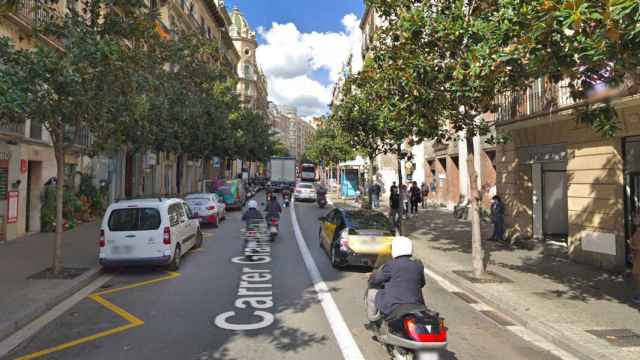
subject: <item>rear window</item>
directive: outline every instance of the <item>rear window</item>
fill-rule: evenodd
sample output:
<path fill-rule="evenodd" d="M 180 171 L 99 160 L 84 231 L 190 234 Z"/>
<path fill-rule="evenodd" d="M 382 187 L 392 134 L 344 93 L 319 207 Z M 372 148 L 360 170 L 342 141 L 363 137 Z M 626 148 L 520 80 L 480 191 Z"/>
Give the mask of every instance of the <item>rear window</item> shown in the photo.
<path fill-rule="evenodd" d="M 308 189 L 313 189 L 313 185 L 311 184 L 298 184 L 297 188 Z"/>
<path fill-rule="evenodd" d="M 123 231 L 140 231 L 155 230 L 159 228 L 161 224 L 161 217 L 159 211 L 153 208 L 128 208 L 124 209 L 115 209 L 110 215 L 108 223 L 109 230 L 114 232 Z"/>
<path fill-rule="evenodd" d="M 223 186 L 218 189 L 218 192 L 227 195 L 231 195 L 231 188 L 228 186 Z"/>
<path fill-rule="evenodd" d="M 388 231 L 391 227 L 391 223 L 387 216 L 381 213 L 377 212 L 371 212 L 365 211 L 363 212 L 348 212 L 347 215 L 352 228 L 357 230 L 358 229 L 370 229 L 383 230 Z"/>
<path fill-rule="evenodd" d="M 211 201 L 210 199 L 206 198 L 187 198 L 186 201 L 189 204 L 195 205 L 199 205 L 207 203 Z"/>

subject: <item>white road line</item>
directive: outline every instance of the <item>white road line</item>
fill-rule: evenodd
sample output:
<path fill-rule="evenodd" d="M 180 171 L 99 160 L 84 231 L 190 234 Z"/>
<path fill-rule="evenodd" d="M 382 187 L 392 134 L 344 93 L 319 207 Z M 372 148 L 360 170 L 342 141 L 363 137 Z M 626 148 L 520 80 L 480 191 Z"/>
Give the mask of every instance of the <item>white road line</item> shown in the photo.
<path fill-rule="evenodd" d="M 345 360 L 363 360 L 365 359 L 353 337 L 337 306 L 314 261 L 300 229 L 295 212 L 295 201 L 292 201 L 290 209 L 293 227 L 298 246 L 320 302 L 327 318 L 329 324 L 333 332 Z"/>
<path fill-rule="evenodd" d="M 36 319 L 1 342 L 0 343 L 0 358 L 4 356 L 17 347 L 23 342 L 33 336 L 48 324 L 67 311 L 83 299 L 85 298 L 113 277 L 113 275 L 103 275 L 70 297 L 60 303 L 47 312 Z"/>
<path fill-rule="evenodd" d="M 578 360 L 580 359 L 561 349 L 555 345 L 529 330 L 519 325 L 513 325 L 511 326 L 505 326 L 504 328 L 526 341 L 535 345 L 543 349 L 564 360 Z M 447 280 L 425 267 L 425 276 L 434 280 L 442 287 L 449 292 L 465 292 Z M 467 304 L 477 311 L 496 311 L 491 307 L 483 303 L 479 302 L 475 304 Z M 504 317 L 515 323 L 512 319 L 509 319 L 505 314 L 500 314 Z"/>

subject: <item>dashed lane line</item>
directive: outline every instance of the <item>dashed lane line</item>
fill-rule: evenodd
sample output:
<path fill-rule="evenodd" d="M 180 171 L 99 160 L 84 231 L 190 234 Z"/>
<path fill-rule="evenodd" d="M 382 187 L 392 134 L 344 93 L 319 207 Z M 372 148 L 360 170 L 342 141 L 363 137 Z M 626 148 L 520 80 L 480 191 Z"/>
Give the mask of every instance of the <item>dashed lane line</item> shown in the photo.
<path fill-rule="evenodd" d="M 123 291 L 172 279 L 181 275 L 176 272 L 167 272 L 168 275 L 163 277 L 136 283 L 112 289 L 93 293 L 86 296 L 125 320 L 127 324 L 68 342 L 49 348 L 20 357 L 14 360 L 30 360 L 38 358 L 83 344 L 92 341 L 126 331 L 133 328 L 144 325 L 144 321 L 135 316 L 104 298 L 103 296 Z M 107 278 L 102 284 L 109 280 Z M 52 317 L 49 321 L 56 319 Z"/>
<path fill-rule="evenodd" d="M 316 293 L 335 338 L 345 360 L 363 360 L 365 359 L 359 348 L 337 306 L 313 259 L 300 229 L 295 212 L 295 201 L 293 201 L 290 210 L 293 227 L 299 250 L 303 258 L 305 265 L 313 283 Z"/>
<path fill-rule="evenodd" d="M 535 345 L 564 360 L 579 360 L 578 358 L 565 351 L 538 335 L 520 325 L 501 326 L 517 336 L 530 343 Z M 430 278 L 436 281 L 439 285 L 450 293 L 465 293 L 460 289 L 451 283 L 425 266 L 425 275 Z M 512 323 L 517 323 L 504 315 L 498 312 L 491 307 L 475 299 L 476 303 L 468 303 L 469 306 L 481 313 L 487 318 L 497 323 L 496 320 L 491 318 L 484 313 L 486 312 L 491 312 L 499 314 L 499 315 Z"/>

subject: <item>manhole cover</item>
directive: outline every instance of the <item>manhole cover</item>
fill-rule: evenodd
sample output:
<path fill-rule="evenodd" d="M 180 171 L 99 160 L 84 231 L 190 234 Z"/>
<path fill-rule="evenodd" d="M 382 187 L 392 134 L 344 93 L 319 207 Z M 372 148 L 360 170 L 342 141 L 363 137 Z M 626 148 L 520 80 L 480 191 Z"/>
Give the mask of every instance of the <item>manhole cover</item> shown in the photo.
<path fill-rule="evenodd" d="M 481 284 L 502 283 L 512 283 L 513 281 L 503 276 L 490 271 L 486 272 L 482 278 L 478 278 L 474 277 L 472 271 L 462 270 L 454 270 L 453 273 L 473 283 Z"/>
<path fill-rule="evenodd" d="M 472 304 L 476 304 L 479 302 L 467 294 L 462 292 L 450 292 L 454 295 L 458 297 L 467 303 Z"/>
<path fill-rule="evenodd" d="M 511 326 L 515 325 L 514 323 L 494 311 L 486 310 L 482 311 L 479 312 L 491 319 L 497 323 L 502 326 Z"/>
<path fill-rule="evenodd" d="M 615 346 L 620 347 L 636 347 L 640 346 L 640 335 L 636 333 L 629 329 L 600 329 L 596 330 L 587 330 L 587 332 L 597 337 L 606 341 Z"/>
<path fill-rule="evenodd" d="M 52 268 L 48 268 L 42 271 L 32 275 L 26 279 L 31 279 L 35 280 L 40 279 L 69 280 L 73 279 L 82 274 L 89 269 L 85 268 L 78 268 L 66 267 L 58 274 L 53 274 Z"/>

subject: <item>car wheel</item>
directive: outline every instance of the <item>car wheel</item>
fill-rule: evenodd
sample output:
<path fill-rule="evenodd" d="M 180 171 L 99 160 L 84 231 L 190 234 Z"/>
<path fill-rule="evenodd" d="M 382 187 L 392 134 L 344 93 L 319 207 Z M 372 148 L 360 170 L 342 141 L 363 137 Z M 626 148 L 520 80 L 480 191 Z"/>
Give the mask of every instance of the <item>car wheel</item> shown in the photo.
<path fill-rule="evenodd" d="M 331 248 L 330 255 L 331 264 L 334 268 L 338 268 L 340 267 L 338 258 L 337 253 L 338 250 L 336 246 L 332 246 Z"/>
<path fill-rule="evenodd" d="M 179 269 L 181 261 L 181 251 L 180 246 L 177 246 L 174 255 L 172 262 L 169 265 L 169 270 L 173 271 L 177 271 Z"/>
<path fill-rule="evenodd" d="M 194 246 L 195 249 L 201 248 L 203 244 L 203 235 L 201 231 L 199 229 L 196 235 L 196 242 Z"/>
<path fill-rule="evenodd" d="M 222 214 L 222 220 L 225 221 L 226 221 L 226 210 L 224 210 Z"/>
<path fill-rule="evenodd" d="M 324 247 L 323 244 L 321 235 L 322 231 L 322 229 L 319 229 L 318 237 L 319 247 L 322 248 Z"/>

